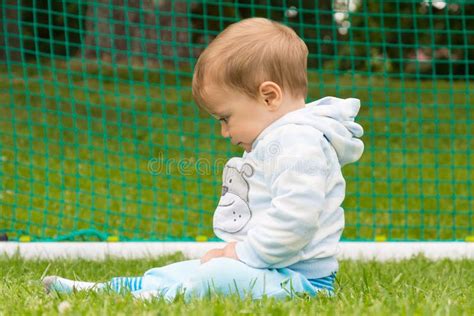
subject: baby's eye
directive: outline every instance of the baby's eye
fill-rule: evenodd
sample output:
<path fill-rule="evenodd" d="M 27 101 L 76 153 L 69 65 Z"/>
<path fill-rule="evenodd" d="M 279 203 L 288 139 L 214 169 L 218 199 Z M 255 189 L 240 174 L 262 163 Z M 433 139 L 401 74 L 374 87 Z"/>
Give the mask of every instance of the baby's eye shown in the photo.
<path fill-rule="evenodd" d="M 219 121 L 226 123 L 228 122 L 228 118 L 226 117 L 224 118 L 220 118 Z"/>

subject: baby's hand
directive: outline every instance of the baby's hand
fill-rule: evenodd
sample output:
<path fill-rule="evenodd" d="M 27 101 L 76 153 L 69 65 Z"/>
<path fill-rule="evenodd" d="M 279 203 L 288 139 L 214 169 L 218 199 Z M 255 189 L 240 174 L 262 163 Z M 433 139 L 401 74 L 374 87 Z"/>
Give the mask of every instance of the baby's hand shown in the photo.
<path fill-rule="evenodd" d="M 235 247 L 236 243 L 232 242 L 227 244 L 224 248 L 220 249 L 212 249 L 207 252 L 201 259 L 201 264 L 205 263 L 210 260 L 214 258 L 222 257 L 226 257 L 238 260 L 238 258 L 235 251 Z"/>
<path fill-rule="evenodd" d="M 222 247 L 222 249 L 212 249 L 207 252 L 204 255 L 201 259 L 201 264 L 205 263 L 210 260 L 214 258 L 222 257 L 224 252 Z"/>

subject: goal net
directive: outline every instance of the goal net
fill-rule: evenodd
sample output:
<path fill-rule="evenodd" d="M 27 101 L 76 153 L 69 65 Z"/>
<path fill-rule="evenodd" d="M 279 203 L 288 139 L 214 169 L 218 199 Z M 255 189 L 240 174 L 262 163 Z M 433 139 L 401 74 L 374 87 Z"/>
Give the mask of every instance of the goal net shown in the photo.
<path fill-rule="evenodd" d="M 123 0 L 73 1 L 15 1 L 5 0 L 0 10 L 0 237 L 18 241 L 216 241 L 212 228 L 212 215 L 221 192 L 221 172 L 227 159 L 243 152 L 220 137 L 218 122 L 199 110 L 192 100 L 190 87 L 193 65 L 202 49 L 227 25 L 244 18 L 258 16 L 270 18 L 292 27 L 305 41 L 310 51 L 308 101 L 328 95 L 359 98 L 363 103 L 358 120 L 365 129 L 365 152 L 360 162 L 342 169 L 347 181 L 347 194 L 344 204 L 346 223 L 343 240 L 351 241 L 472 241 L 474 233 L 473 113 L 474 87 L 470 80 L 474 73 L 474 4 L 464 1 L 270 1 L 257 0 L 204 2 L 184 1 Z"/>

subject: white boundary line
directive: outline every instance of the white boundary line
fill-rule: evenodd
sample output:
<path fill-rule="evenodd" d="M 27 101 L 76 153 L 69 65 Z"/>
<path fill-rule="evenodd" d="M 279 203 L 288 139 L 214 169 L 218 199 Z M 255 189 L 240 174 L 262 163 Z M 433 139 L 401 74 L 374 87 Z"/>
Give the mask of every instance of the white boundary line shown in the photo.
<path fill-rule="evenodd" d="M 223 247 L 224 242 L 29 242 L 25 243 L 15 242 L 0 242 L 0 255 L 10 257 L 17 254 L 26 259 L 51 259 L 64 258 L 75 259 L 79 258 L 95 260 L 102 260 L 108 257 L 135 259 L 140 258 L 155 257 L 180 251 L 188 258 L 200 258 L 208 249 Z M 434 260 L 447 258 L 452 259 L 469 259 L 474 260 L 474 243 L 470 242 L 341 242 L 338 259 L 375 260 L 379 261 L 407 259 L 419 254 Z"/>

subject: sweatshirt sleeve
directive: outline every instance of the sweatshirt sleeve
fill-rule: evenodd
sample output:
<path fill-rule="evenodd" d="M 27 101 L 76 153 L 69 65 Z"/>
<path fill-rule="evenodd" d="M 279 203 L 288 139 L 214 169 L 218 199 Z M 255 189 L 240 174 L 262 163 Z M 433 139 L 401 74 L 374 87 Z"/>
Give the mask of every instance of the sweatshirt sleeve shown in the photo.
<path fill-rule="evenodd" d="M 298 254 L 312 239 L 319 226 L 318 218 L 324 205 L 326 184 L 329 167 L 328 160 L 324 150 L 327 143 L 321 132 L 316 133 L 312 127 L 294 127 L 284 131 L 284 135 L 269 142 L 265 149 L 266 155 L 264 160 L 265 170 L 265 179 L 272 196 L 271 207 L 257 225 L 250 229 L 245 240 L 236 244 L 236 252 L 239 260 L 255 268 L 276 268 L 288 266 L 300 260 Z"/>

